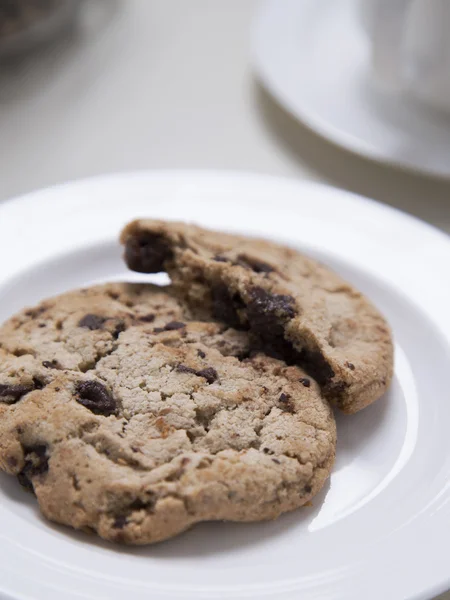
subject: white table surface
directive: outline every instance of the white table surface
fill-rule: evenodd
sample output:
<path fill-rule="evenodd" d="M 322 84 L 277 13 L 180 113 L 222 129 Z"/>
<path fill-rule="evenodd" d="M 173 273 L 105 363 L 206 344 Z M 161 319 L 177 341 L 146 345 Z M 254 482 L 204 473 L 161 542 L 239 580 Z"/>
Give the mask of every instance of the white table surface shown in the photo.
<path fill-rule="evenodd" d="M 291 176 L 325 182 L 354 191 L 400 208 L 450 232 L 450 183 L 401 172 L 374 164 L 334 147 L 298 124 L 275 104 L 253 78 L 249 58 L 249 35 L 252 18 L 259 5 L 258 0 L 89 0 L 81 27 L 51 49 L 41 51 L 23 63 L 0 66 L 0 201 L 31 190 L 59 182 L 103 173 L 136 169 L 191 168 L 233 169 Z M 441 599 L 450 600 L 450 592 Z"/>

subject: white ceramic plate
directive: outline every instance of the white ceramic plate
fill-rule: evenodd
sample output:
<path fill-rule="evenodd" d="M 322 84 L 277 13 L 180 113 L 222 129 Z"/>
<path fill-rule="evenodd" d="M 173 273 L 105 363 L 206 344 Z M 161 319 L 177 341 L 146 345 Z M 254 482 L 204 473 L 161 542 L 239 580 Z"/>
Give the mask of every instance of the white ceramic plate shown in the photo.
<path fill-rule="evenodd" d="M 125 222 L 139 216 L 189 220 L 208 226 L 270 237 L 303 249 L 322 259 L 368 294 L 389 319 L 396 337 L 396 376 L 390 392 L 375 405 L 350 418 L 338 415 L 338 458 L 329 484 L 313 504 L 272 522 L 259 524 L 204 524 L 169 542 L 141 549 L 115 547 L 96 538 L 45 522 L 39 515 L 33 497 L 24 493 L 13 477 L 0 476 L 0 598 L 43 600 L 117 599 L 243 599 L 310 600 L 320 598 L 354 600 L 427 598 L 449 587 L 450 461 L 449 343 L 450 333 L 449 238 L 432 228 L 402 213 L 342 191 L 317 185 L 255 175 L 171 171 L 103 177 L 48 189 L 0 205 L 0 320 L 46 296 L 95 281 L 130 278 L 121 261 L 117 235 Z"/>
<path fill-rule="evenodd" d="M 337 144 L 366 157 L 398 166 L 448 178 L 450 174 L 450 119 L 398 95 L 386 96 L 374 88 L 369 76 L 369 46 L 357 15 L 357 0 L 266 0 L 255 22 L 252 38 L 252 52 L 255 68 L 261 80 L 283 107 L 313 130 Z"/>

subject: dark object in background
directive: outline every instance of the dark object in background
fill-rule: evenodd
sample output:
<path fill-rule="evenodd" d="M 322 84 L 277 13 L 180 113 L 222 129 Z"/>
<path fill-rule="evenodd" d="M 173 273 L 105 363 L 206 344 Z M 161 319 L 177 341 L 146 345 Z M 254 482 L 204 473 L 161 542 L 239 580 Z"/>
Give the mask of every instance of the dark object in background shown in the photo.
<path fill-rule="evenodd" d="M 0 0 L 0 58 L 9 57 L 27 51 L 37 45 L 50 41 L 73 22 L 82 0 Z"/>

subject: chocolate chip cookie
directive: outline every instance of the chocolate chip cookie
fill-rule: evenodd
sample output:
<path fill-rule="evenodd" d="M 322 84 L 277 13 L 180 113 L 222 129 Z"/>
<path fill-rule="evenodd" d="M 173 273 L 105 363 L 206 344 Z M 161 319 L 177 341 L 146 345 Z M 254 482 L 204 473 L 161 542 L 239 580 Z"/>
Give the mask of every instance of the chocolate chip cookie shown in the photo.
<path fill-rule="evenodd" d="M 125 260 L 132 270 L 148 273 L 167 271 L 177 291 L 199 318 L 214 318 L 235 328 L 249 331 L 253 346 L 272 356 L 302 367 L 320 384 L 326 397 L 346 413 L 354 413 L 378 399 L 388 388 L 393 374 L 393 345 L 389 327 L 380 313 L 363 295 L 325 266 L 292 249 L 270 242 L 210 231 L 191 225 L 148 220 L 139 220 L 127 225 L 120 238 L 125 247 Z"/>
<path fill-rule="evenodd" d="M 126 284 L 111 284 L 68 293 L 21 312 L 0 328 L 0 469 L 18 477 L 21 484 L 35 493 L 42 513 L 50 520 L 84 530 L 93 530 L 106 540 L 134 544 L 152 543 L 174 536 L 200 520 L 254 521 L 274 518 L 307 502 L 323 486 L 334 461 L 336 436 L 333 415 L 318 386 L 301 368 L 250 351 L 248 331 L 238 331 L 222 323 L 191 320 L 170 289 Z"/>

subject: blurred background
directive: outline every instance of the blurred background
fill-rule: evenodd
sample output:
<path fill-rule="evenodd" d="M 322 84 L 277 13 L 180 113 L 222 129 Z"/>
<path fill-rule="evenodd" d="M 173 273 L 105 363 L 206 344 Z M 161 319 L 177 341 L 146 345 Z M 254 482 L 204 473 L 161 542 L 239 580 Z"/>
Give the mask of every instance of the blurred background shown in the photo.
<path fill-rule="evenodd" d="M 245 170 L 322 181 L 351 190 L 400 208 L 450 232 L 450 184 L 446 181 L 417 175 L 377 164 L 341 149 L 319 137 L 288 115 L 259 84 L 252 69 L 250 47 L 251 26 L 261 4 L 255 0 L 68 0 L 65 14 L 42 35 L 52 38 L 51 44 L 32 44 L 32 49 L 17 56 L 16 48 L 0 48 L 0 200 L 60 182 L 110 172 L 140 169 L 188 168 Z M 3 9 L 3 40 L 15 18 L 10 6 L 9 13 Z M 41 11 L 52 10 L 52 0 L 41 0 Z M 3 0 L 2 6 L 15 5 L 14 0 Z M 27 4 L 39 4 L 38 0 L 22 0 Z M 22 38 L 20 44 L 32 43 Z"/>

